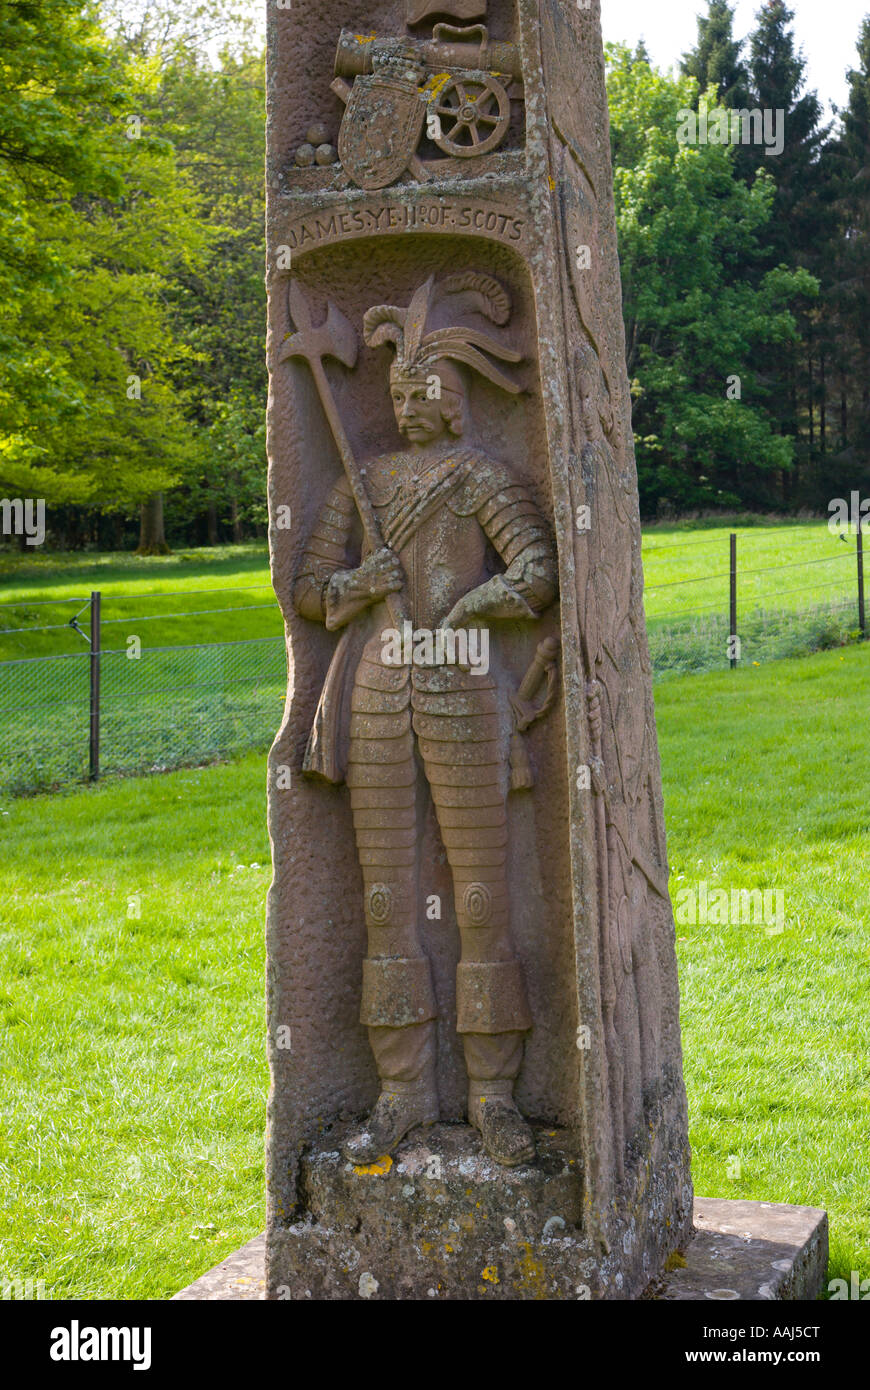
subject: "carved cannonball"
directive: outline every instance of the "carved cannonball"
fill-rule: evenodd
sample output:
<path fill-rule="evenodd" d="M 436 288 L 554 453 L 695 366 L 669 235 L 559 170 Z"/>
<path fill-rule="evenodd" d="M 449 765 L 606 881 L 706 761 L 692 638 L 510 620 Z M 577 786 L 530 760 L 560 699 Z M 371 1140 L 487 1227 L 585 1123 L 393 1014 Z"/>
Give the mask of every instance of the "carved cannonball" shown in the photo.
<path fill-rule="evenodd" d="M 308 168 L 313 166 L 315 161 L 315 147 L 309 143 L 304 143 L 298 148 L 295 158 L 296 165 L 301 168 Z"/>
<path fill-rule="evenodd" d="M 315 152 L 315 160 L 317 164 L 323 166 L 330 165 L 336 162 L 337 158 L 337 151 L 333 145 L 329 143 L 322 143 L 317 148 Z"/>
<path fill-rule="evenodd" d="M 330 133 L 326 124 L 322 122 L 316 122 L 309 127 L 306 134 L 306 141 L 316 148 L 329 142 L 330 137 Z"/>

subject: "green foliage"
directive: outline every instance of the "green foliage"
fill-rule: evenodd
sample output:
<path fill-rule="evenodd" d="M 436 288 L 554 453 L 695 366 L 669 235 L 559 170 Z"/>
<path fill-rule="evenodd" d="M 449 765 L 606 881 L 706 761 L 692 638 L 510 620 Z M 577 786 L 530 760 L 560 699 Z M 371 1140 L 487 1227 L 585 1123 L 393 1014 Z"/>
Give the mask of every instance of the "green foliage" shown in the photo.
<path fill-rule="evenodd" d="M 161 131 L 173 143 L 179 163 L 197 191 L 199 215 L 211 229 L 208 255 L 202 264 L 176 277 L 172 294 L 174 332 L 190 349 L 191 357 L 181 362 L 176 384 L 187 393 L 188 413 L 208 439 L 196 468 L 189 468 L 175 506 L 200 511 L 212 506 L 221 520 L 266 526 L 265 406 L 267 387 L 265 348 L 266 303 L 264 269 L 264 54 L 247 52 L 236 58 L 225 52 L 218 70 L 209 69 L 186 55 L 165 68 L 160 88 Z"/>
<path fill-rule="evenodd" d="M 0 495 L 46 497 L 50 543 L 122 542 L 140 503 L 159 544 L 161 495 L 169 540 L 180 545 L 261 534 L 265 523 L 264 63 L 262 37 L 244 0 L 0 0 Z M 870 234 L 867 173 L 870 163 L 870 20 L 862 26 L 848 106 L 831 138 L 806 79 L 786 0 L 764 4 L 748 41 L 735 36 L 730 0 L 711 0 L 678 79 L 656 72 L 643 45 L 611 50 L 609 81 L 628 345 L 644 512 L 715 507 L 824 508 L 831 497 L 870 486 Z M 775 159 L 754 146 L 680 145 L 677 113 L 705 103 L 710 119 L 726 108 L 783 110 L 786 147 Z"/>
<path fill-rule="evenodd" d="M 112 5 L 12 5 L 0 0 L 0 327 L 0 494 L 45 497 L 50 509 L 68 505 L 127 513 L 159 492 L 181 486 L 186 507 L 217 505 L 226 516 L 261 523 L 265 513 L 265 461 L 261 420 L 265 398 L 263 250 L 263 54 L 244 51 L 235 5 Z M 219 31 L 235 39 L 214 68 L 196 44 Z M 99 19 L 114 20 L 111 35 L 101 30 Z"/>
<path fill-rule="evenodd" d="M 748 73 L 741 56 L 743 42 L 735 39 L 733 31 L 734 8 L 727 0 L 709 0 L 708 15 L 698 17 L 698 42 L 695 50 L 684 56 L 682 67 L 683 73 L 696 79 L 700 94 L 713 87 L 717 102 L 730 108 L 744 108 L 748 106 Z"/>
<path fill-rule="evenodd" d="M 840 428 L 838 447 L 825 474 L 837 482 L 839 495 L 847 495 L 854 487 L 866 495 L 870 488 L 870 397 L 866 386 L 870 378 L 870 15 L 862 23 L 857 45 L 859 64 L 849 72 L 849 95 L 838 135 L 829 152 L 829 188 L 837 223 L 837 253 L 825 270 L 826 311 L 821 327 L 839 390 Z"/>
<path fill-rule="evenodd" d="M 147 88 L 98 30 L 92 11 L 62 1 L 48 14 L 43 6 L 16 5 L 17 21 L 5 24 L 2 80 L 7 103 L 0 103 L 0 178 L 7 194 L 7 210 L 0 231 L 0 340 L 4 349 L 0 399 L 0 492 L 46 498 L 49 504 L 76 502 L 111 511 L 141 499 L 173 482 L 196 442 L 184 420 L 182 403 L 169 378 L 169 366 L 190 350 L 174 344 L 165 299 L 170 275 L 197 263 L 207 238 L 197 223 L 190 190 L 168 142 L 154 138 L 136 123 Z"/>
<path fill-rule="evenodd" d="M 678 137 L 682 113 L 696 104 L 697 85 L 693 77 L 669 77 L 634 59 L 623 45 L 609 48 L 609 90 L 629 372 L 635 383 L 635 421 L 642 506 L 649 511 L 662 497 L 681 508 L 765 503 L 773 497 L 766 476 L 790 467 L 793 444 L 773 430 L 767 409 L 769 394 L 761 364 L 797 334 L 791 304 L 797 295 L 813 296 L 817 284 L 807 272 L 780 268 L 753 275 L 762 253 L 775 195 L 771 179 L 759 176 L 750 187 L 734 176 L 734 147 L 715 144 L 682 144 Z"/>

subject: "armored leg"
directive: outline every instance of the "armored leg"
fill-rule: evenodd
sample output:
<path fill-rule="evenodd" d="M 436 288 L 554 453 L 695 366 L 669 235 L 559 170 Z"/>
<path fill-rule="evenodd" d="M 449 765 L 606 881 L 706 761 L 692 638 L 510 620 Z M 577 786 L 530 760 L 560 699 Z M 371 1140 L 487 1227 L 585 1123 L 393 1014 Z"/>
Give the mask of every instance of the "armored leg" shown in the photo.
<path fill-rule="evenodd" d="M 363 973 L 361 1020 L 367 1027 L 381 1083 L 381 1094 L 364 1128 L 347 1142 L 345 1153 L 352 1162 L 369 1163 L 392 1151 L 412 1126 L 437 1120 L 435 1001 L 429 964 L 422 951 L 417 929 L 415 762 L 411 724 L 409 672 L 404 668 L 386 668 L 364 658 L 359 669 L 353 698 L 348 778 L 359 857 L 365 885 L 365 905 L 369 950 Z"/>
<path fill-rule="evenodd" d="M 437 671 L 415 671 L 414 724 L 453 877 L 457 918 L 461 936 L 462 958 L 457 970 L 457 1028 L 463 1039 L 469 1082 L 469 1120 L 480 1130 L 489 1155 L 507 1167 L 532 1160 L 535 1152 L 531 1132 L 515 1106 L 513 1089 L 523 1058 L 523 1036 L 532 1024 L 519 964 L 510 941 L 506 870 L 507 836 L 505 769 L 500 748 L 496 692 L 491 682 L 453 669 Z"/>

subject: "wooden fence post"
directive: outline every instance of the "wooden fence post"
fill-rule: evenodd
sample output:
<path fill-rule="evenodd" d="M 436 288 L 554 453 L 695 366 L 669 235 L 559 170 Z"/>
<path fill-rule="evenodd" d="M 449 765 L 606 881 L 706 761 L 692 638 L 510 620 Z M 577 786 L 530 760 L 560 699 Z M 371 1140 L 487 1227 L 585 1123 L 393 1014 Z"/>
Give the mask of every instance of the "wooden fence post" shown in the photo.
<path fill-rule="evenodd" d="M 101 652 L 101 593 L 95 590 L 91 593 L 90 606 L 90 716 L 89 739 L 89 779 L 93 782 L 99 781 L 100 771 L 100 674 Z"/>

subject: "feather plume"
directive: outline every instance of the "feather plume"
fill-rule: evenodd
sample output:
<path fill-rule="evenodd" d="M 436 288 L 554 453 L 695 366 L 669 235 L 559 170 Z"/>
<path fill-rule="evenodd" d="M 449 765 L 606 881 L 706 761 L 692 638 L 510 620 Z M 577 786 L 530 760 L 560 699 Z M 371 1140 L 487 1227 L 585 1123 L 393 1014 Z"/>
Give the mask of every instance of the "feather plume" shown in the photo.
<path fill-rule="evenodd" d="M 430 276 L 426 283 L 416 290 L 406 312 L 405 327 L 404 354 L 407 362 L 413 362 L 419 354 L 425 330 L 434 284 L 434 276 Z"/>
<path fill-rule="evenodd" d="M 372 307 L 364 314 L 363 325 L 364 339 L 368 346 L 377 347 L 387 340 L 398 344 L 402 342 L 407 311 L 397 306 L 381 305 Z"/>
<path fill-rule="evenodd" d="M 450 275 L 443 280 L 438 287 L 437 300 L 440 301 L 449 296 L 466 295 L 469 301 L 468 308 L 475 309 L 496 324 L 503 327 L 509 321 L 512 307 L 509 294 L 499 282 L 492 277 L 473 271 L 465 271 Z"/>

